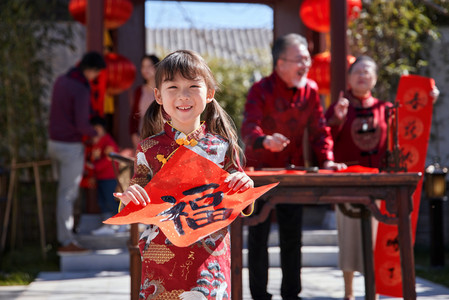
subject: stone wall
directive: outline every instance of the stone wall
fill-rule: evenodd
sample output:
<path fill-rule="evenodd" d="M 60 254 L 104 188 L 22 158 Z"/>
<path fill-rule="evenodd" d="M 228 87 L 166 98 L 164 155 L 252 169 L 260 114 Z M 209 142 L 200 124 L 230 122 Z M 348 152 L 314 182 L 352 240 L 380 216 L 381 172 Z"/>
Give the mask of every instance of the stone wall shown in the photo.
<path fill-rule="evenodd" d="M 449 166 L 449 131 L 445 129 L 449 128 L 449 43 L 449 27 L 443 27 L 440 29 L 441 33 L 441 40 L 437 42 L 432 42 L 429 46 L 429 66 L 425 75 L 434 78 L 437 86 L 440 91 L 440 95 L 437 103 L 435 103 L 434 108 L 431 133 L 427 157 L 428 164 L 432 163 L 435 157 L 439 157 L 441 165 L 445 166 Z"/>
<path fill-rule="evenodd" d="M 430 212 L 430 204 L 429 199 L 425 198 L 425 193 L 423 190 L 420 206 L 419 216 L 417 225 L 416 236 L 416 245 L 418 246 L 427 248 L 430 247 L 431 232 L 430 229 L 430 220 L 429 216 Z M 437 224 L 443 227 L 444 235 L 444 243 L 449 250 L 449 201 L 442 201 L 443 219 L 443 224 Z"/>
<path fill-rule="evenodd" d="M 423 75 L 434 78 L 437 86 L 440 91 L 440 95 L 438 100 L 434 107 L 430 140 L 426 160 L 426 166 L 432 163 L 436 160 L 439 160 L 442 166 L 449 166 L 449 131 L 446 129 L 449 128 L 449 33 L 449 27 L 440 27 L 441 39 L 437 42 L 431 42 L 427 50 L 429 57 L 429 65 L 426 71 Z M 423 188 L 422 198 L 417 228 L 416 241 L 417 245 L 429 246 L 430 242 L 429 211 L 429 202 L 426 196 Z M 443 217 L 444 237 L 445 244 L 449 247 L 449 201 L 443 202 Z M 449 175 L 447 179 L 449 182 Z"/>

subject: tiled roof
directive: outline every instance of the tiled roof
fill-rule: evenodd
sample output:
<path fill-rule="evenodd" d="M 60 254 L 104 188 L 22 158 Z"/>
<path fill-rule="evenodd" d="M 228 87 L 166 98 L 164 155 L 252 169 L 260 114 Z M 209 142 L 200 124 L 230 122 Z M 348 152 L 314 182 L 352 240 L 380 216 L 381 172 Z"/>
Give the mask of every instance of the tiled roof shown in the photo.
<path fill-rule="evenodd" d="M 271 60 L 271 46 L 273 37 L 273 33 L 271 29 L 191 29 L 183 28 L 179 29 L 171 28 L 167 28 L 155 29 L 147 28 L 146 33 L 146 49 L 147 53 L 155 53 L 159 56 L 163 56 L 173 51 L 180 49 L 186 49 L 193 50 L 204 56 L 215 57 L 230 59 L 236 62 L 247 61 L 257 63 L 265 63 Z"/>

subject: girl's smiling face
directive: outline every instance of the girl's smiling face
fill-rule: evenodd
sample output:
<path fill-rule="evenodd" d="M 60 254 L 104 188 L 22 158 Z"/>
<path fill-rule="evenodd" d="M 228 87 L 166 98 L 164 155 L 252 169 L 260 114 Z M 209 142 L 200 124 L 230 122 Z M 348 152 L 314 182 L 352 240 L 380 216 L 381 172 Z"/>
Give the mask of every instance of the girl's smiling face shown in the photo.
<path fill-rule="evenodd" d="M 199 127 L 201 122 L 200 117 L 206 106 L 209 103 L 213 100 L 214 96 L 215 90 L 207 88 L 204 78 L 200 77 L 189 79 L 185 78 L 179 74 L 176 74 L 172 80 L 164 80 L 159 89 L 155 87 L 155 97 L 158 104 L 162 105 L 165 111 L 171 118 L 171 122 L 173 127 L 187 134 L 193 131 Z"/>

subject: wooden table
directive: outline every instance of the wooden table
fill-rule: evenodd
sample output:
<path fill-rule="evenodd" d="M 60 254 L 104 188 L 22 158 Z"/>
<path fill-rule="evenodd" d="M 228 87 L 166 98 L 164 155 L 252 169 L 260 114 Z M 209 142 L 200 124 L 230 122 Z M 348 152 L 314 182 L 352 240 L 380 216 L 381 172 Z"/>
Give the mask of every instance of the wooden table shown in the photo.
<path fill-rule="evenodd" d="M 231 253 L 232 299 L 237 300 L 242 299 L 242 225 L 254 225 L 261 222 L 267 218 L 272 208 L 278 203 L 297 204 L 333 204 L 348 203 L 359 204 L 367 208 L 369 212 L 381 222 L 397 225 L 399 234 L 398 238 L 401 261 L 403 288 L 403 299 L 416 299 L 415 280 L 415 273 L 410 216 L 413 206 L 411 197 L 421 177 L 421 173 L 381 173 L 377 174 L 359 173 L 315 173 L 293 174 L 265 175 L 257 176 L 257 172 L 248 173 L 253 179 L 256 186 L 277 182 L 280 182 L 279 186 L 269 192 L 270 198 L 265 205 L 260 214 L 245 218 L 236 218 L 231 227 Z M 375 290 L 373 260 L 370 232 L 369 218 L 362 218 L 362 225 L 364 245 L 366 299 L 375 299 Z M 385 201 L 388 212 L 396 217 L 383 216 L 374 202 L 377 200 Z"/>

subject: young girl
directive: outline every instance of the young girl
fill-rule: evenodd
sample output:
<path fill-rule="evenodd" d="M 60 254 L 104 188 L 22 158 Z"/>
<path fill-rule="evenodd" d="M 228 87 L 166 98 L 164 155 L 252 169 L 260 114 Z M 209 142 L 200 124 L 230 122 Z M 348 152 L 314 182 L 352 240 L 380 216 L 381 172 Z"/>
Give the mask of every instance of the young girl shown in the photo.
<path fill-rule="evenodd" d="M 234 191 L 244 191 L 254 186 L 253 182 L 241 169 L 238 156 L 241 150 L 237 143 L 237 136 L 232 121 L 214 98 L 217 84 L 207 64 L 198 54 L 185 50 L 180 50 L 170 54 L 158 64 L 156 74 L 155 100 L 146 113 L 142 133 L 142 140 L 137 149 L 135 173 L 130 186 L 125 192 L 115 194 L 125 205 L 132 201 L 145 207 L 152 202 L 143 188 L 177 149 L 183 145 L 215 163 L 231 173 L 225 180 Z M 217 299 L 230 298 L 230 239 L 228 229 L 224 228 L 202 239 L 188 247 L 175 247 L 156 226 L 150 225 L 140 238 L 139 244 L 142 260 L 142 274 L 140 299 Z M 200 118 L 203 113 L 204 123 Z"/>

